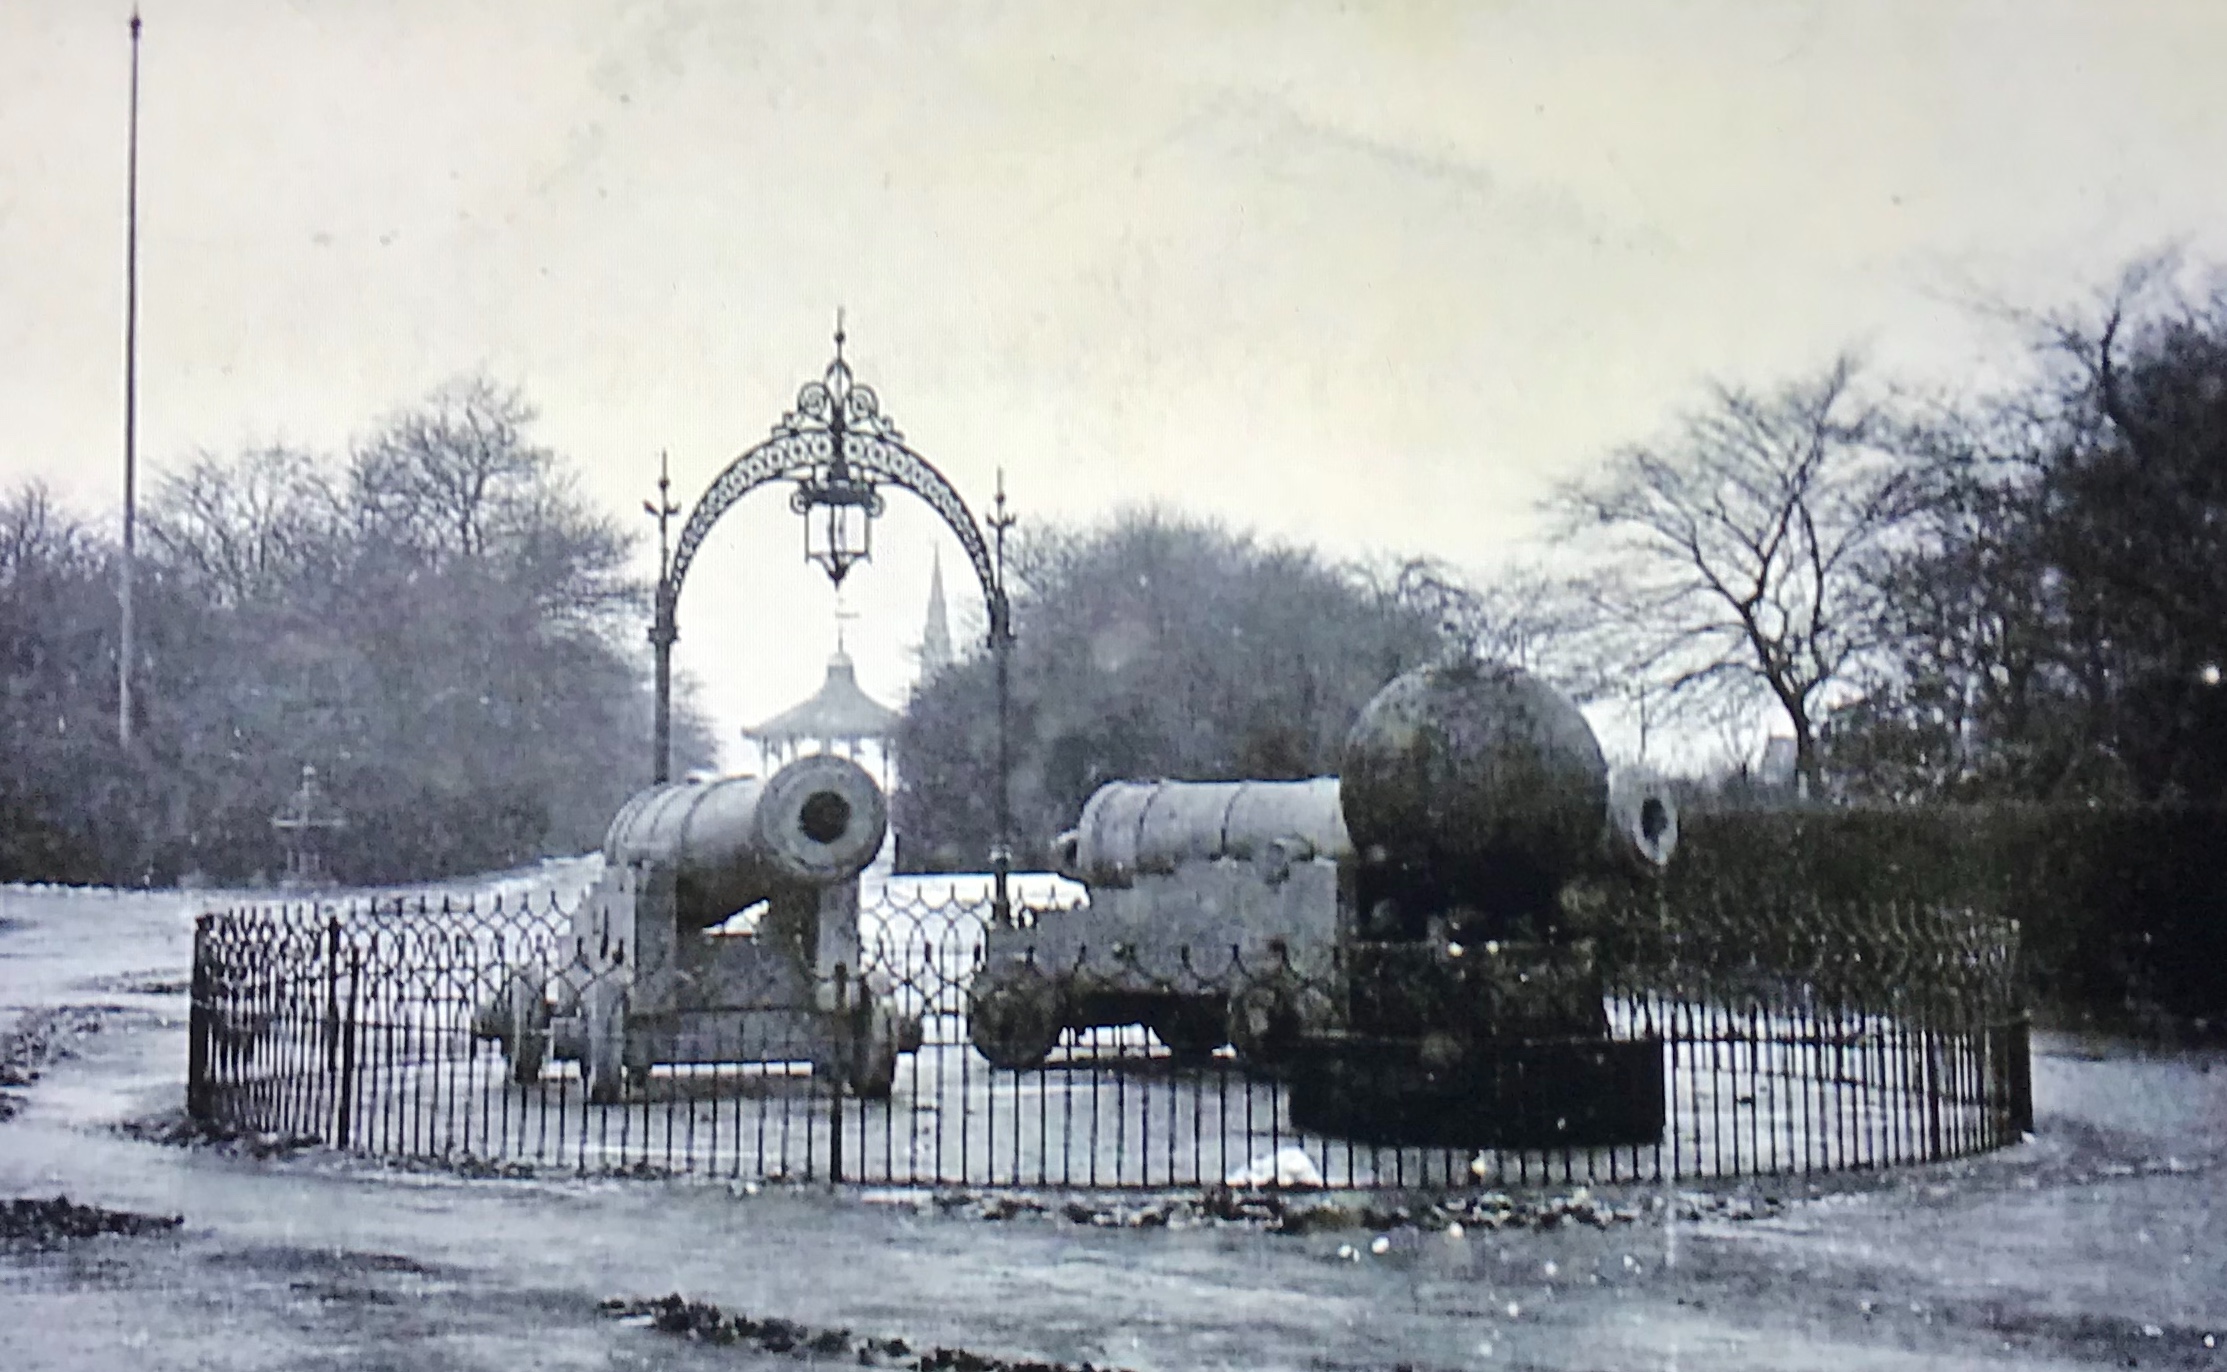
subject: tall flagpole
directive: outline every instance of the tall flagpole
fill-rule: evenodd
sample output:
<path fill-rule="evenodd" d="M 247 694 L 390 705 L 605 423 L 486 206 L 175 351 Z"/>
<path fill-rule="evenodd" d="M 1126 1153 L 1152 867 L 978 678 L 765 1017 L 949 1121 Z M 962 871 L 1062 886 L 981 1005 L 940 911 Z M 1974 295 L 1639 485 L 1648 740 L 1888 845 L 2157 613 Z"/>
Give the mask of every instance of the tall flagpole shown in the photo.
<path fill-rule="evenodd" d="M 139 111 L 139 61 L 142 21 L 135 7 L 130 22 L 131 45 L 130 114 L 127 197 L 127 268 L 124 459 L 124 488 L 120 609 L 118 735 L 121 746 L 130 748 L 133 734 L 132 667 L 134 656 L 134 620 L 133 587 L 135 562 L 137 257 L 137 166 Z"/>

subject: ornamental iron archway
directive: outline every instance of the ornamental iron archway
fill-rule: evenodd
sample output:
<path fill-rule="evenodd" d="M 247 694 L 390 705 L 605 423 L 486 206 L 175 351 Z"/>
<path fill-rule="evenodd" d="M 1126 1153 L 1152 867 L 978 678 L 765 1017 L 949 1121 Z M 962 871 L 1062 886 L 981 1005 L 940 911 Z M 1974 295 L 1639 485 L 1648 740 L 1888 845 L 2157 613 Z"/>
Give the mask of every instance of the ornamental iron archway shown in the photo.
<path fill-rule="evenodd" d="M 856 382 L 842 351 L 846 336 L 838 324 L 835 355 L 820 379 L 805 384 L 768 439 L 732 460 L 698 499 L 668 555 L 661 547 L 661 571 L 649 637 L 655 653 L 654 781 L 664 784 L 671 776 L 671 651 L 678 637 L 677 602 L 689 567 L 716 522 L 749 492 L 779 481 L 794 481 L 791 508 L 809 518 L 816 504 L 857 504 L 869 520 L 881 512 L 880 484 L 907 489 L 929 506 L 960 543 L 984 596 L 997 699 L 997 841 L 990 854 L 994 879 L 994 919 L 1010 922 L 1008 883 L 1011 861 L 1008 771 L 1009 665 L 1012 634 L 1003 578 L 1005 533 L 1014 521 L 1007 512 L 1001 472 L 990 524 L 995 543 L 986 537 L 960 494 L 932 463 L 908 445 L 870 387 Z M 667 503 L 660 479 L 659 523 L 679 509 Z M 848 563 L 838 561 L 827 568 L 838 585 Z"/>

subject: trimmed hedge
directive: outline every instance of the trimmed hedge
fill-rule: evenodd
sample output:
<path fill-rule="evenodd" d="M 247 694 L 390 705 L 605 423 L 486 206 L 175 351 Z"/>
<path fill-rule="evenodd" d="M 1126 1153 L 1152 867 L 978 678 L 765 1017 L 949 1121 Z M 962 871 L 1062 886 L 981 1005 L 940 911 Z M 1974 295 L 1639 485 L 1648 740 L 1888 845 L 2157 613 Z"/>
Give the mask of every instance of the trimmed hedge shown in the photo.
<path fill-rule="evenodd" d="M 1819 902 L 1877 904 L 1904 900 L 1960 906 L 2019 920 L 2027 986 L 2045 1007 L 2078 1015 L 2168 1014 L 2216 1025 L 2227 1023 L 2227 807 L 2002 807 L 1850 808 L 1690 813 L 1682 817 L 1681 848 L 1663 883 L 1670 909 L 1715 905 L 1791 913 Z"/>

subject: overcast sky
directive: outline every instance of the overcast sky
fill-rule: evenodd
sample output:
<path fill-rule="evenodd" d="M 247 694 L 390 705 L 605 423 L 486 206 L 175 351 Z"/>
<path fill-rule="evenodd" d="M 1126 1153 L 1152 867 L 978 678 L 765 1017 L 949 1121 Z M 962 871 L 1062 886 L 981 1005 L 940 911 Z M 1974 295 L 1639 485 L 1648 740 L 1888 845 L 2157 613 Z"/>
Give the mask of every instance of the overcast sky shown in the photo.
<path fill-rule="evenodd" d="M 1553 481 L 1666 424 L 1709 377 L 1768 384 L 1857 346 L 1889 373 L 1960 385 L 2012 343 L 1968 302 L 2056 303 L 2095 289 L 2130 257 L 2172 242 L 2227 257 L 2227 6 L 2215 4 L 1302 4 L 304 3 L 144 0 L 141 459 L 151 470 L 273 439 L 336 450 L 449 377 L 477 369 L 523 389 L 597 501 L 637 522 L 663 448 L 684 502 L 760 438 L 828 359 L 835 308 L 848 308 L 851 359 L 914 443 L 982 512 L 1001 466 L 1020 517 L 1073 520 L 1154 498 L 1344 554 L 1415 550 L 1487 568 L 1539 533 L 1532 505 Z M 120 502 L 127 6 L 0 1 L 0 480 L 42 479 L 88 511 Z M 702 680 L 725 737 L 809 692 L 833 643 L 832 601 L 779 494 L 764 492 L 729 515 L 695 567 L 681 610 L 680 666 Z M 867 689 L 896 704 L 910 676 L 936 523 L 898 494 L 851 592 L 851 644 Z M 953 606 L 975 594 L 946 543 Z"/>

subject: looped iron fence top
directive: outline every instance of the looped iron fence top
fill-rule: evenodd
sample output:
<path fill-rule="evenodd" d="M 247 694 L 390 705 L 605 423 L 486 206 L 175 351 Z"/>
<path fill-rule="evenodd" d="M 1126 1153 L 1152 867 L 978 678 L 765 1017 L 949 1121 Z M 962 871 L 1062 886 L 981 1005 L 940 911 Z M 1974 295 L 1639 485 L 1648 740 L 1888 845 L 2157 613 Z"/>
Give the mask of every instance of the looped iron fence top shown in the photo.
<path fill-rule="evenodd" d="M 1943 1159 L 2014 1142 L 2032 1119 L 2014 923 L 1967 911 L 1916 906 L 1616 911 L 1597 941 L 1608 1040 L 1659 1048 L 1663 1126 L 1650 1140 L 1552 1146 L 1445 1147 L 1366 1142 L 1292 1123 L 1292 1080 L 1219 1049 L 1169 1044 L 1141 1025 L 1066 1030 L 1039 1066 L 996 1068 L 974 1047 L 967 1015 L 991 931 L 988 899 L 936 899 L 898 884 L 863 897 L 859 967 L 839 969 L 839 998 L 871 992 L 920 1026 L 885 1095 L 860 1096 L 818 1039 L 785 1038 L 775 1016 L 753 1020 L 714 1061 L 633 1072 L 617 1100 L 592 1102 L 573 1063 L 552 1060 L 521 1084 L 488 1026 L 509 995 L 576 995 L 595 972 L 555 897 L 258 904 L 208 912 L 196 924 L 188 1102 L 196 1116 L 238 1129 L 311 1137 L 364 1153 L 597 1171 L 648 1168 L 731 1177 L 980 1186 L 1191 1187 L 1279 1176 L 1334 1186 L 1407 1187 L 1630 1181 L 1815 1172 Z M 1198 998 L 1277 978 L 1287 987 L 1348 976 L 1347 963 L 1249 965 L 1235 948 L 1187 948 L 1159 958 L 1078 956 L 1071 946 L 1046 964 L 1085 994 L 1108 963 L 1124 969 L 1115 990 Z M 1009 938 L 1028 942 L 1032 915 L 1024 910 Z"/>

